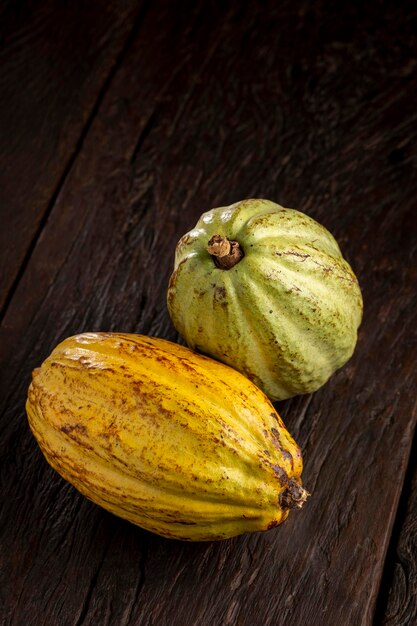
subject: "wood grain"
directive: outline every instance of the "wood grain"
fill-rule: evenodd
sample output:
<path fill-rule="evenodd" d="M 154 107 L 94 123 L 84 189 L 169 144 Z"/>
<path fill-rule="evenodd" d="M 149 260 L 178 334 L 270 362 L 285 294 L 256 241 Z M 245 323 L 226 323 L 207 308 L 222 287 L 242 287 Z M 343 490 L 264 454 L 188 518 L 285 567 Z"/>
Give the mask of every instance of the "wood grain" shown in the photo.
<path fill-rule="evenodd" d="M 413 624 L 417 622 L 417 505 L 417 489 L 416 446 L 417 442 L 415 439 L 411 456 L 411 462 L 397 514 L 394 532 L 387 558 L 386 566 L 380 592 L 380 599 L 376 619 L 385 626 L 396 626 L 400 624 Z"/>
<path fill-rule="evenodd" d="M 5 309 L 20 276 L 19 272 L 28 259 L 68 170 L 82 145 L 83 139 L 102 95 L 102 90 L 133 25 L 141 3 L 130 0 L 117 8 L 114 3 L 99 1 L 84 3 L 78 1 L 58 3 L 48 0 L 33 2 L 4 3 L 0 16 L 1 65 L 0 84 L 0 208 L 3 221 L 9 226 L 0 231 L 0 312 Z"/>
<path fill-rule="evenodd" d="M 406 517 L 403 523 L 396 551 L 396 557 L 391 585 L 389 591 L 388 600 L 383 622 L 384 626 L 396 626 L 400 624 L 413 624 L 417 622 L 417 547 L 416 543 L 417 529 L 417 479 L 414 475 L 412 490 L 408 500 Z"/>
<path fill-rule="evenodd" d="M 416 211 L 416 112 L 413 97 L 417 79 L 415 12 L 398 6 L 382 11 L 379 3 L 336 11 L 324 3 L 268 3 L 267 10 L 254 2 L 219 5 L 200 1 L 179 7 L 160 1 L 152 3 L 113 78 L 57 198 L 14 294 L 1 327 L 3 414 L 1 425 L 3 507 L 1 513 L 1 597 L 6 624 L 29 623 L 35 611 L 38 624 L 194 625 L 371 624 L 386 554 L 406 470 L 415 423 L 414 378 L 417 298 L 415 253 Z M 282 403 L 278 407 L 290 431 L 303 447 L 305 462 L 304 484 L 313 493 L 307 505 L 276 530 L 219 543 L 189 544 L 164 540 L 113 517 L 82 498 L 47 466 L 28 430 L 23 405 L 31 371 L 63 337 L 85 330 L 122 330 L 176 339 L 164 302 L 176 239 L 193 225 L 203 210 L 249 196 L 265 197 L 303 210 L 333 231 L 361 281 L 366 312 L 354 358 L 318 393 Z"/>

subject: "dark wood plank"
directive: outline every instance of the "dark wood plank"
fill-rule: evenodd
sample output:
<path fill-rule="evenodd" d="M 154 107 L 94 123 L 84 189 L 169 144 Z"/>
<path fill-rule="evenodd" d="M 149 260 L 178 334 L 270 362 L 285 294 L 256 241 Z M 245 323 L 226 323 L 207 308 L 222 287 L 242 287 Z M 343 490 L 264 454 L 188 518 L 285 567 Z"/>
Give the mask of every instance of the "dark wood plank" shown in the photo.
<path fill-rule="evenodd" d="M 415 462 L 417 450 L 417 440 L 415 440 L 411 457 L 413 461 L 401 500 L 401 505 L 399 509 L 395 526 L 395 533 L 392 539 L 382 586 L 380 590 L 378 620 L 386 626 L 395 626 L 413 624 L 417 623 L 417 487 L 417 467 Z"/>
<path fill-rule="evenodd" d="M 118 70 L 61 191 L 4 319 L 1 338 L 4 402 L 1 442 L 6 467 L 1 477 L 5 504 L 1 516 L 3 582 L 0 586 L 7 623 L 28 623 L 36 613 L 38 623 L 190 625 L 201 624 L 370 624 L 408 458 L 415 420 L 412 340 L 416 337 L 416 267 L 412 260 L 415 243 L 416 151 L 416 112 L 412 96 L 417 81 L 417 65 L 410 62 L 417 43 L 414 33 L 417 11 L 396 6 L 383 11 L 376 5 L 336 12 L 323 4 L 269 3 L 266 11 L 255 3 L 228 5 L 227 10 L 200 1 L 180 9 L 162 1 L 152 3 L 141 29 Z M 176 338 L 165 308 L 165 293 L 176 240 L 206 208 L 250 196 L 267 197 L 304 210 L 331 228 L 358 274 L 364 292 L 365 316 L 357 351 L 352 361 L 315 395 L 282 403 L 279 408 L 288 426 L 305 450 L 305 484 L 313 494 L 305 508 L 276 530 L 219 543 L 191 545 L 160 539 L 113 517 L 82 498 L 48 468 L 29 433 L 24 412 L 24 400 L 30 372 L 61 338 L 79 331 L 119 329 Z"/>
<path fill-rule="evenodd" d="M 138 0 L 130 0 L 118 6 L 112 2 L 96 0 L 87 3 L 42 1 L 33 2 L 25 1 L 5 3 L 0 14 L 0 138 L 0 207 L 2 222 L 8 226 L 0 230 L 0 313 L 8 302 L 19 278 L 19 271 L 27 260 L 39 233 L 71 163 L 80 149 L 94 110 L 101 98 L 102 90 L 132 27 L 141 4 Z"/>

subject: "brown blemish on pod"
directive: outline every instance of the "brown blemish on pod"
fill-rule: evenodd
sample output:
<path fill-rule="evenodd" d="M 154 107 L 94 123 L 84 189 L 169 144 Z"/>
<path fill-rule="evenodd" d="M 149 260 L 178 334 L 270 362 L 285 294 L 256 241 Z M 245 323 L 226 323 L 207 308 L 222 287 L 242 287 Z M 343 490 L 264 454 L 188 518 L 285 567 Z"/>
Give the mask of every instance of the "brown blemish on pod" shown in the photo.
<path fill-rule="evenodd" d="M 281 453 L 284 458 L 290 462 L 293 467 L 293 458 L 289 451 L 286 449 L 285 445 L 282 444 L 279 432 L 277 429 L 273 428 L 271 430 L 272 435 L 271 440 L 275 448 Z"/>
<path fill-rule="evenodd" d="M 265 461 L 265 462 L 268 466 L 272 468 L 281 486 L 284 486 L 288 484 L 289 480 L 288 476 L 284 469 L 278 465 L 270 462 L 271 461 Z"/>
<path fill-rule="evenodd" d="M 87 429 L 85 425 L 83 424 L 78 423 L 73 425 L 64 424 L 60 429 L 64 434 L 70 434 L 74 432 L 74 431 L 81 434 L 87 434 Z"/>
<path fill-rule="evenodd" d="M 276 520 L 274 520 L 268 523 L 267 529 L 269 530 L 279 525 L 280 522 Z"/>

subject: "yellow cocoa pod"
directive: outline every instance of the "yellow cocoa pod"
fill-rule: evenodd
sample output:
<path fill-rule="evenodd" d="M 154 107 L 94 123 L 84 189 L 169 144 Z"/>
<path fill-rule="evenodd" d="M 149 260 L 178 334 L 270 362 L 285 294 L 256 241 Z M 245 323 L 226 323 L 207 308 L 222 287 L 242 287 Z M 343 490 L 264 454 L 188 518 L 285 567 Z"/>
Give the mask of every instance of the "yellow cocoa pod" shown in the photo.
<path fill-rule="evenodd" d="M 251 531 L 267 530 L 284 521 L 290 508 L 301 507 L 307 495 L 300 482 L 302 463 L 300 451 L 266 396 L 244 376 L 227 366 L 165 340 L 129 334 L 107 333 L 88 333 L 69 338 L 57 346 L 33 376 L 28 395 L 27 410 L 30 426 L 47 460 L 54 469 L 88 498 L 115 514 L 159 535 L 185 540 L 219 540 Z"/>

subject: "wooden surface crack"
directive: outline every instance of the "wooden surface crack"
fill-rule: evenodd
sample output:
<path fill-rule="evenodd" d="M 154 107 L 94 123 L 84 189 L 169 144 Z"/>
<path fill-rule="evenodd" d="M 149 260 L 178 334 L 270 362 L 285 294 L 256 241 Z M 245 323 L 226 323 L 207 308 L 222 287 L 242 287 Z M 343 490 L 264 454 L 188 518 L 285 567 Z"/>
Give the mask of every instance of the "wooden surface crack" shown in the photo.
<path fill-rule="evenodd" d="M 134 146 L 130 159 L 130 163 L 133 164 L 135 161 L 146 139 L 150 133 L 152 129 L 156 123 L 157 117 L 157 108 L 155 108 L 150 115 L 148 119 L 140 133 L 136 143 Z"/>

